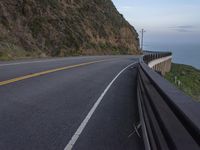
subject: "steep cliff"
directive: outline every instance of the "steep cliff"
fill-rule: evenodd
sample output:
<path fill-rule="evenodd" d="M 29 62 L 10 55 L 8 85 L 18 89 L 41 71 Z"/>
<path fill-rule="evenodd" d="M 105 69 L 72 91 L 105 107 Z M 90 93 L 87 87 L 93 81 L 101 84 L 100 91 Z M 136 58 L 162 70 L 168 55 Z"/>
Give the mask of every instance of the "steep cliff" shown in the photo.
<path fill-rule="evenodd" d="M 138 35 L 134 28 L 130 25 L 116 9 L 111 0 L 0 0 L 0 57 L 11 57 L 40 55 L 57 56 L 77 55 L 81 54 L 85 55 L 100 54 L 137 54 L 139 44 Z"/>

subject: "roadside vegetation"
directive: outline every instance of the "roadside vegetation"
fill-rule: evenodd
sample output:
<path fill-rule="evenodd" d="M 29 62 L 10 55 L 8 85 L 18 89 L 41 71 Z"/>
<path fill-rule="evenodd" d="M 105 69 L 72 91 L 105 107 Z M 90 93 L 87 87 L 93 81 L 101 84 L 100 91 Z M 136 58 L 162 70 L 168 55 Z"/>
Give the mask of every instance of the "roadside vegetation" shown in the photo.
<path fill-rule="evenodd" d="M 30 51 L 26 51 L 22 48 L 13 44 L 2 42 L 0 42 L 0 61 L 5 61 L 18 59 L 27 58 L 36 58 L 41 57 L 43 56 L 41 52 L 39 51 L 33 51 L 35 52 Z"/>
<path fill-rule="evenodd" d="M 1 0 L 0 10 L 2 10 L 0 17 L 0 60 L 9 60 L 27 57 L 39 57 L 43 56 L 50 57 L 60 57 L 86 55 L 108 55 L 131 54 L 138 54 L 140 53 L 138 49 L 139 45 L 139 41 L 138 34 L 134 27 L 130 25 L 116 9 L 111 0 L 36 0 L 20 0 L 15 3 L 11 0 Z"/>
<path fill-rule="evenodd" d="M 191 66 L 179 64 L 172 64 L 172 67 L 171 72 L 167 73 L 165 77 L 168 80 L 178 88 L 184 92 L 188 95 L 192 97 L 193 97 L 193 99 L 200 101 L 200 70 L 197 69 Z"/>

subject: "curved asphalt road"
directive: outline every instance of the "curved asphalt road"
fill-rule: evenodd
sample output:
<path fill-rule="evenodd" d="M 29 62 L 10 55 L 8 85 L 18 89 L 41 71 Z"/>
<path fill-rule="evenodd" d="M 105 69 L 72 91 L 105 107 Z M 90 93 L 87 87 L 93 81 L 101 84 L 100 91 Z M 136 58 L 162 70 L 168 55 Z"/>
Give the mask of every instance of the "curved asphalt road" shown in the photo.
<path fill-rule="evenodd" d="M 133 62 L 137 62 L 137 58 L 133 56 L 98 56 L 94 57 L 77 57 L 21 61 L 0 63 L 0 150 L 63 150 L 73 140 L 72 138 L 83 121 L 106 88 L 119 72 Z M 134 149 L 138 150 L 143 149 L 142 139 L 135 134 L 129 137 L 133 130 L 133 125 L 139 121 L 138 117 L 136 93 L 136 86 L 137 64 L 135 64 L 125 70 L 115 81 L 104 95 L 101 101 L 75 142 L 72 149 L 81 150 L 125 150 Z M 28 77 L 24 79 L 20 77 Z M 43 74 L 37 74 L 43 72 Z"/>

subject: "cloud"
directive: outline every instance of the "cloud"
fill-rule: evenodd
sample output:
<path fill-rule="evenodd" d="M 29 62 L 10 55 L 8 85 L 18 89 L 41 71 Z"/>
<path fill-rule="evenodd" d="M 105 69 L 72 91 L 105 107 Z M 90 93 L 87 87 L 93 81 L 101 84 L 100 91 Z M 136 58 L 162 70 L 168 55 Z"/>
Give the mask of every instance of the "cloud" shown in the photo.
<path fill-rule="evenodd" d="M 195 28 L 195 26 L 189 25 L 183 25 L 181 26 L 176 26 L 177 28 L 188 29 Z"/>
<path fill-rule="evenodd" d="M 196 27 L 192 25 L 181 25 L 179 26 L 173 26 L 169 27 L 169 28 L 174 30 L 178 32 L 192 32 Z"/>

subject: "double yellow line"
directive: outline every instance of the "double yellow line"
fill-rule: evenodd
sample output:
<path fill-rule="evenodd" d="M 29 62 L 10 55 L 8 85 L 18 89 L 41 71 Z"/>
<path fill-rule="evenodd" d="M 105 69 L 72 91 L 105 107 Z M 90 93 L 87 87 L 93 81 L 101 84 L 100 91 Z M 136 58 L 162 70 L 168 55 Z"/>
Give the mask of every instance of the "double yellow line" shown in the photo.
<path fill-rule="evenodd" d="M 27 79 L 39 76 L 44 75 L 51 73 L 53 73 L 59 71 L 70 69 L 74 68 L 88 65 L 97 63 L 102 62 L 107 60 L 98 60 L 100 61 L 95 61 L 83 63 L 79 64 L 73 65 L 68 66 L 54 69 L 44 71 L 36 73 L 35 73 L 28 75 L 23 76 L 11 79 L 3 81 L 0 82 L 0 86 L 6 85 L 11 83 Z"/>

